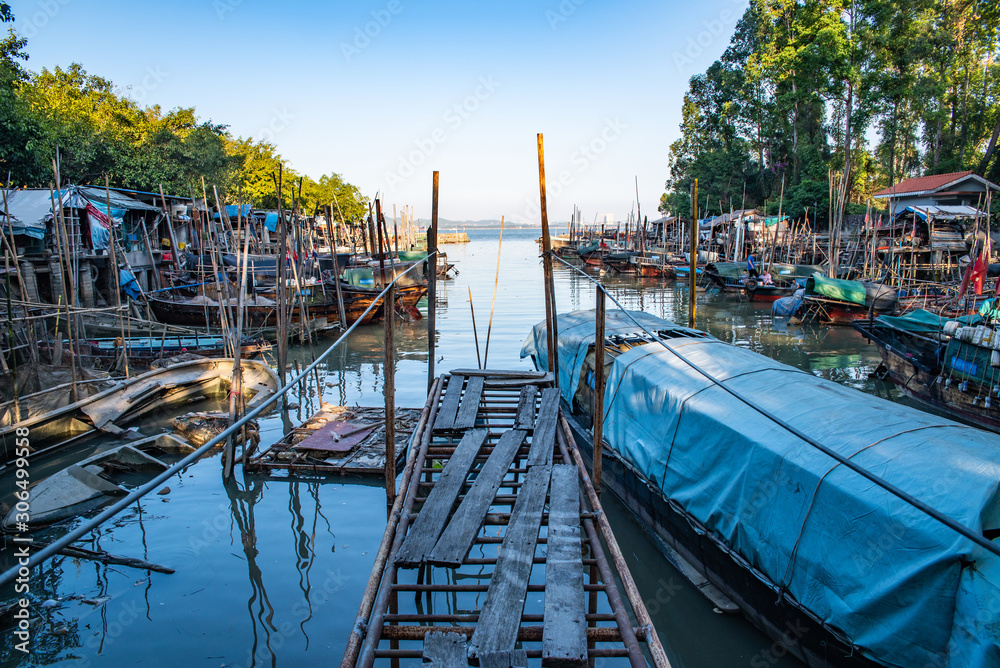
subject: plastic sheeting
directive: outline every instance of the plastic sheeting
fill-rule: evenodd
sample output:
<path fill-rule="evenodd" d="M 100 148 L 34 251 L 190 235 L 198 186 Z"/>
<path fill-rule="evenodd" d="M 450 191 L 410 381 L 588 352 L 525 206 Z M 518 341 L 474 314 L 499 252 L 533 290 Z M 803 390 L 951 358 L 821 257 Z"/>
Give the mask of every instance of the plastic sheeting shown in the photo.
<path fill-rule="evenodd" d="M 595 312 L 583 310 L 557 315 L 559 370 L 559 383 L 563 399 L 571 404 L 581 373 L 588 348 L 595 342 Z M 642 326 L 655 332 L 666 330 L 703 337 L 708 336 L 702 332 L 682 327 L 643 312 L 630 311 L 628 315 L 620 311 L 606 311 L 605 326 L 605 337 L 617 335 L 643 335 Z M 522 346 L 521 358 L 533 356 L 540 368 L 548 369 L 548 354 L 545 325 L 544 321 L 533 327 L 531 334 Z"/>
<path fill-rule="evenodd" d="M 817 272 L 812 275 L 806 282 L 806 295 L 817 295 L 828 298 L 864 306 L 871 306 L 873 302 L 876 310 L 892 310 L 898 300 L 897 291 L 893 288 L 878 283 L 846 280 L 828 278 Z"/>
<path fill-rule="evenodd" d="M 843 632 L 866 656 L 890 666 L 986 667 L 1000 665 L 1000 560 L 832 459 L 733 396 L 680 359 L 681 354 L 715 379 L 808 435 L 977 532 L 1000 526 L 1000 437 L 845 387 L 718 340 L 681 337 L 635 347 L 614 360 L 606 385 L 604 434 L 609 444 L 663 492 L 753 566 L 776 588 L 781 588 L 825 623 Z M 569 373 L 560 372 L 564 397 L 578 386 L 566 384 L 593 338 L 593 311 L 560 316 L 560 357 Z M 534 352 L 544 369 L 544 325 L 536 325 L 522 352 Z M 675 326 L 651 316 L 636 313 L 655 331 Z"/>
<path fill-rule="evenodd" d="M 900 316 L 890 316 L 886 315 L 880 316 L 878 320 L 896 329 L 916 333 L 933 333 L 941 331 L 946 322 L 955 318 L 944 317 L 923 309 L 917 309 Z M 979 315 L 957 317 L 957 320 L 964 325 L 975 325 L 983 320 Z"/>

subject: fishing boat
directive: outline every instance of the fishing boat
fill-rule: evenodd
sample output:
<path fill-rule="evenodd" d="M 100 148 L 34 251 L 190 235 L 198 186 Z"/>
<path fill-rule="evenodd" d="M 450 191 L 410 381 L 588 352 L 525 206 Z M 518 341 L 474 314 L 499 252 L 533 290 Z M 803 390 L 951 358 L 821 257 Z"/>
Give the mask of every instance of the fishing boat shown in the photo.
<path fill-rule="evenodd" d="M 635 256 L 639 254 L 638 251 L 619 251 L 606 253 L 603 257 L 602 264 L 604 268 L 619 274 L 633 274 L 637 272 L 637 266 L 631 261 Z"/>
<path fill-rule="evenodd" d="M 195 360 L 148 372 L 121 382 L 106 390 L 61 407 L 29 417 L 9 426 L 0 427 L 0 443 L 3 449 L 3 463 L 14 460 L 17 428 L 29 428 L 31 433 L 30 449 L 33 454 L 48 453 L 101 432 L 122 435 L 126 426 L 151 412 L 165 407 L 182 405 L 212 396 L 227 395 L 230 390 L 234 360 L 229 358 Z M 267 364 L 253 360 L 241 360 L 243 397 L 249 410 L 268 400 L 280 388 L 277 377 Z"/>
<path fill-rule="evenodd" d="M 125 495 L 192 452 L 196 449 L 183 440 L 168 434 L 162 434 L 104 449 L 51 475 L 30 488 L 30 508 L 26 524 L 33 530 L 95 509 Z M 12 508 L 2 521 L 2 528 L 7 531 L 18 529 L 24 521 L 16 508 Z"/>
<path fill-rule="evenodd" d="M 731 602 L 790 653 L 812 666 L 988 666 L 1000 652 L 1000 608 L 984 602 L 1000 600 L 1000 558 L 956 529 L 991 540 L 1000 535 L 1000 436 L 869 395 L 718 340 L 709 335 L 639 312 L 610 312 L 606 318 L 602 485 L 617 495 L 678 565 L 719 606 Z M 593 310 L 558 315 L 559 386 L 570 429 L 584 457 L 591 457 L 595 357 Z M 535 325 L 522 350 L 541 371 L 548 368 L 545 322 Z"/>
<path fill-rule="evenodd" d="M 796 315 L 801 321 L 815 321 L 829 325 L 850 325 L 853 321 L 868 318 L 870 314 L 891 314 L 897 311 L 899 306 L 899 297 L 896 289 L 878 282 L 868 281 L 858 281 L 828 278 L 817 272 L 806 281 L 805 290 Z"/>
<path fill-rule="evenodd" d="M 855 321 L 852 326 L 878 348 L 885 373 L 905 395 L 923 404 L 948 413 L 983 428 L 1000 433 L 1000 335 L 978 315 L 950 319 L 922 309 L 897 316 L 881 316 L 871 320 Z"/>
<path fill-rule="evenodd" d="M 645 278 L 658 278 L 671 279 L 676 277 L 676 271 L 674 267 L 666 262 L 664 255 L 639 254 L 632 257 L 631 261 L 635 269 L 636 273 Z"/>
<path fill-rule="evenodd" d="M 171 336 L 127 337 L 122 344 L 121 337 L 88 339 L 79 342 L 82 357 L 95 366 L 107 368 L 124 354 L 127 358 L 130 370 L 147 370 L 154 361 L 182 353 L 189 353 L 205 357 L 221 357 L 227 353 L 227 340 L 222 336 L 202 335 L 196 333 L 190 336 Z M 244 337 L 241 343 L 241 358 L 247 359 L 271 349 L 270 344 L 259 338 Z M 69 342 L 64 341 L 64 350 L 69 350 Z"/>

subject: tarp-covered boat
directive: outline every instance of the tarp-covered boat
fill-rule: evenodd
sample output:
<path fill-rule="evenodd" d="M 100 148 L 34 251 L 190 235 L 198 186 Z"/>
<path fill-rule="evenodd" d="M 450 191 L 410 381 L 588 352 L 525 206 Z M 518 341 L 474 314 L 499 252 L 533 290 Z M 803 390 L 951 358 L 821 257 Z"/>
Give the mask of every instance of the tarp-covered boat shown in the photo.
<path fill-rule="evenodd" d="M 787 649 L 814 665 L 951 666 L 996 666 L 1000 660 L 1000 558 L 848 468 L 767 416 L 761 409 L 990 540 L 1000 533 L 1000 436 L 862 393 L 647 314 L 612 312 L 606 320 L 605 483 L 652 530 Z M 580 311 L 558 316 L 559 381 L 564 401 L 575 411 L 571 423 L 582 451 L 587 453 L 594 367 L 594 312 Z M 521 356 L 533 356 L 539 369 L 547 369 L 545 322 L 538 324 L 524 345 Z M 651 338 L 631 318 L 658 336 Z"/>

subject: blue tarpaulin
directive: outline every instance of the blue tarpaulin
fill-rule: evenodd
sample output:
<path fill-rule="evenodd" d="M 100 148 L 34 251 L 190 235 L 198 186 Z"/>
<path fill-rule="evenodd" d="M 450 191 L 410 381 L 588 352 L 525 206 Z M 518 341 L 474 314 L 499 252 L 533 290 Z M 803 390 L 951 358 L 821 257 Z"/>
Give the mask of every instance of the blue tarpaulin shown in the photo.
<path fill-rule="evenodd" d="M 271 232 L 275 232 L 277 229 L 277 225 L 279 218 L 278 212 L 268 212 L 264 219 L 264 224 L 267 229 Z"/>
<path fill-rule="evenodd" d="M 134 275 L 128 270 L 119 268 L 119 284 L 129 297 L 135 300 L 139 299 L 142 295 L 142 291 Z"/>
<path fill-rule="evenodd" d="M 739 556 L 777 592 L 785 592 L 822 622 L 845 635 L 866 656 L 888 666 L 938 666 L 983 668 L 1000 664 L 1000 559 L 834 460 L 729 393 L 711 379 L 731 388 L 797 429 L 977 533 L 1000 528 L 1000 436 L 869 395 L 715 339 L 678 336 L 635 347 L 614 359 L 606 384 L 604 434 L 609 446 L 638 470 L 642 476 Z M 579 365 L 593 338 L 593 311 L 560 315 L 560 380 L 564 398 L 573 395 L 580 382 Z M 544 369 L 545 325 L 538 324 L 521 352 L 535 355 Z M 679 328 L 652 316 L 639 314 L 655 330 Z M 621 313 L 608 313 L 608 331 L 621 326 Z M 709 379 L 681 360 L 682 356 L 708 373 Z"/>
<path fill-rule="evenodd" d="M 241 215 L 245 218 L 248 216 L 252 208 L 250 204 L 244 204 L 242 207 L 242 212 L 240 205 L 225 205 L 226 214 L 228 218 L 235 220 Z M 214 215 L 214 220 L 220 220 L 220 214 L 217 210 Z"/>

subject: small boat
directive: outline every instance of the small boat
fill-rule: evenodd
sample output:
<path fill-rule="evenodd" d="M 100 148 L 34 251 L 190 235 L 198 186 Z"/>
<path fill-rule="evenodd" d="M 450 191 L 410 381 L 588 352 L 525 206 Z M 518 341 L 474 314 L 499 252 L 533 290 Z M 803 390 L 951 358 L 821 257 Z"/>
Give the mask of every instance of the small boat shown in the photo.
<path fill-rule="evenodd" d="M 904 394 L 914 400 L 994 432 L 1000 432 L 1000 334 L 977 315 L 951 319 L 921 309 L 898 316 L 881 316 L 872 320 L 855 321 L 852 325 L 865 338 L 877 346 L 885 373 Z"/>
<path fill-rule="evenodd" d="M 637 256 L 639 251 L 620 251 L 606 253 L 603 257 L 603 267 L 620 274 L 634 274 L 637 270 L 637 266 L 632 261 L 633 257 Z"/>
<path fill-rule="evenodd" d="M 744 292 L 750 301 L 765 302 L 769 303 L 781 298 L 793 295 L 800 286 L 796 283 L 766 284 L 755 278 L 748 278 L 744 285 Z"/>
<path fill-rule="evenodd" d="M 29 528 L 36 529 L 92 510 L 128 493 L 195 450 L 190 444 L 170 434 L 162 434 L 102 450 L 49 476 L 30 488 L 30 508 L 26 522 Z M 9 531 L 20 527 L 24 520 L 15 507 L 3 519 L 2 528 Z"/>
<path fill-rule="evenodd" d="M 124 353 L 128 359 L 129 369 L 134 370 L 148 369 L 154 361 L 183 353 L 189 353 L 203 357 L 220 357 L 227 354 L 227 342 L 223 336 L 201 335 L 196 333 L 189 336 L 165 336 L 133 337 L 126 339 L 123 346 L 120 337 L 87 339 L 80 342 L 82 358 L 91 358 L 99 368 L 107 368 Z M 244 337 L 241 346 L 241 358 L 247 359 L 271 349 L 270 343 L 258 338 Z M 65 341 L 63 350 L 69 350 L 69 343 Z"/>
<path fill-rule="evenodd" d="M 29 428 L 31 435 L 30 447 L 33 454 L 50 452 L 101 432 L 122 435 L 125 427 L 144 415 L 164 407 L 182 405 L 211 396 L 226 395 L 230 389 L 234 360 L 229 358 L 195 360 L 148 372 L 121 382 L 108 389 L 70 404 L 22 420 L 12 425 L 0 427 L 0 442 L 3 448 L 3 463 L 14 460 L 17 428 Z M 249 410 L 269 400 L 279 389 L 279 379 L 266 363 L 253 360 L 241 360 L 243 397 Z"/>
<path fill-rule="evenodd" d="M 891 314 L 897 311 L 899 302 L 898 291 L 894 288 L 872 281 L 857 281 L 829 278 L 817 272 L 807 280 L 804 293 L 796 315 L 801 321 L 815 321 L 829 325 L 850 325 L 853 321 L 867 319 L 872 314 Z"/>
<path fill-rule="evenodd" d="M 635 267 L 636 272 L 641 276 L 645 278 L 657 278 L 672 279 L 676 277 L 676 269 L 670 264 L 666 263 L 665 257 L 653 255 L 636 255 L 631 258 L 631 262 Z"/>
<path fill-rule="evenodd" d="M 594 361 L 594 311 L 580 311 L 558 315 L 559 385 L 569 428 L 585 460 L 593 453 L 593 371 L 600 362 L 606 374 L 603 415 L 603 488 L 619 496 L 641 524 L 665 545 L 664 552 L 720 610 L 736 608 L 790 653 L 812 666 L 989 666 L 1000 653 L 1000 607 L 983 603 L 1000 597 L 1000 558 L 918 507 L 918 502 L 989 540 L 1000 536 L 1000 436 L 864 393 L 642 312 L 608 312 L 606 320 L 605 360 Z M 548 368 L 545 322 L 536 325 L 521 350 L 542 372 Z M 886 480 L 909 496 L 905 499 L 888 492 Z M 844 465 L 842 459 L 870 473 L 872 480 Z"/>

